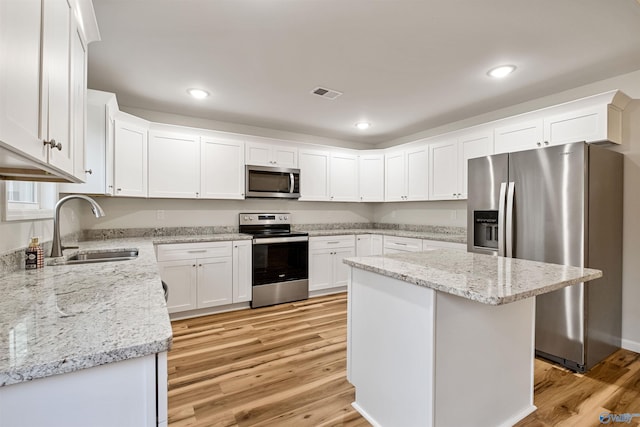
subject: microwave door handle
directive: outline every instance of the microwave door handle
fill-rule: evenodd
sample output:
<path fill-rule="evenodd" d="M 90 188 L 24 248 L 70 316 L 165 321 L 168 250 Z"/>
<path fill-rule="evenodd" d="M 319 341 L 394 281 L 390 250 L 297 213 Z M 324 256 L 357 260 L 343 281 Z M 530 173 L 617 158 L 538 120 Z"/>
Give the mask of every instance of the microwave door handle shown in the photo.
<path fill-rule="evenodd" d="M 498 255 L 504 257 L 505 255 L 505 212 L 506 208 L 505 204 L 506 198 L 507 183 L 504 182 L 500 184 L 500 188 L 498 204 L 498 245 Z"/>
<path fill-rule="evenodd" d="M 294 182 L 295 184 L 294 175 L 293 173 L 289 173 L 290 185 L 290 189 L 289 193 L 294 193 Z"/>

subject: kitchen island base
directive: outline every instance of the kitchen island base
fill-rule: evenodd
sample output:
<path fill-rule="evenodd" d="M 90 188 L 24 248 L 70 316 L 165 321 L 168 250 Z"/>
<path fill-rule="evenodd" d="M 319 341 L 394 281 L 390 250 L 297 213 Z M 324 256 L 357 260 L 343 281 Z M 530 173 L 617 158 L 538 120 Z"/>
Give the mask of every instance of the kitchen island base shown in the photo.
<path fill-rule="evenodd" d="M 488 305 L 352 267 L 349 289 L 348 326 L 348 380 L 355 386 L 356 398 L 353 407 L 374 426 L 438 426 L 511 426 L 535 410 L 533 403 L 533 381 L 535 298 L 524 299 L 503 305 Z"/>

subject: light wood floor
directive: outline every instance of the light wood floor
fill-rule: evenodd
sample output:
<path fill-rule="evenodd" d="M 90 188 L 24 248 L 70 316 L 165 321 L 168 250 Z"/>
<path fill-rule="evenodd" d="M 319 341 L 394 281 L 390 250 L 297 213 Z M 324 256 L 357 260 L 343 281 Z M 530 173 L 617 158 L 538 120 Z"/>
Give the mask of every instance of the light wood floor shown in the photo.
<path fill-rule="evenodd" d="M 188 426 L 370 426 L 350 405 L 354 398 L 354 389 L 346 380 L 346 293 L 278 306 L 233 312 L 173 322 L 174 343 L 169 355 L 169 427 Z M 568 426 L 601 426 L 598 416 L 603 412 L 626 413 L 640 413 L 640 355 L 621 349 L 585 375 L 578 375 L 541 360 L 535 360 L 535 400 L 538 410 L 519 423 L 517 427 Z M 640 426 L 639 416 L 630 423 L 609 423 L 613 426 Z"/>

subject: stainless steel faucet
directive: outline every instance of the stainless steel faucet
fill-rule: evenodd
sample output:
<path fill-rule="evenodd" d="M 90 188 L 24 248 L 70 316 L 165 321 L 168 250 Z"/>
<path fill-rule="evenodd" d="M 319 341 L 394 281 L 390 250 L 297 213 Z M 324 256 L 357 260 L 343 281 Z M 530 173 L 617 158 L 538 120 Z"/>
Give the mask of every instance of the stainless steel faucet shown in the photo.
<path fill-rule="evenodd" d="M 52 244 L 51 257 L 59 257 L 63 255 L 63 250 L 65 249 L 78 248 L 76 247 L 64 246 L 61 244 L 60 227 L 60 210 L 63 204 L 69 200 L 74 199 L 80 199 L 85 200 L 91 204 L 91 208 L 96 218 L 99 218 L 105 216 L 104 211 L 96 201 L 89 197 L 84 195 L 69 195 L 59 200 L 55 206 L 53 229 L 53 240 Z"/>

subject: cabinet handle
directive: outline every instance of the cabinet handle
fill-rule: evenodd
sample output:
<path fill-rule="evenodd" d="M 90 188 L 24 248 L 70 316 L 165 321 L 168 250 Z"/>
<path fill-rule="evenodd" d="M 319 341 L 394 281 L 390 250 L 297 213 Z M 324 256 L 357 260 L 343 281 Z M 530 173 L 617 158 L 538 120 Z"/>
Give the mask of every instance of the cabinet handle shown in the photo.
<path fill-rule="evenodd" d="M 55 139 L 51 139 L 50 141 L 43 141 L 44 146 L 49 145 L 51 149 L 57 148 L 60 152 L 62 149 L 62 144 L 55 141 Z"/>
<path fill-rule="evenodd" d="M 208 250 L 205 249 L 201 250 L 188 250 L 187 253 L 203 253 L 207 251 Z"/>
<path fill-rule="evenodd" d="M 92 173 L 92 169 L 89 169 L 84 171 L 86 174 L 92 175 L 93 171 Z"/>
<path fill-rule="evenodd" d="M 327 244 L 337 244 L 341 242 L 338 241 L 331 241 L 327 242 Z"/>
<path fill-rule="evenodd" d="M 123 190 L 120 188 L 115 189 L 119 192 L 120 192 Z"/>

